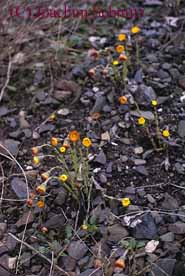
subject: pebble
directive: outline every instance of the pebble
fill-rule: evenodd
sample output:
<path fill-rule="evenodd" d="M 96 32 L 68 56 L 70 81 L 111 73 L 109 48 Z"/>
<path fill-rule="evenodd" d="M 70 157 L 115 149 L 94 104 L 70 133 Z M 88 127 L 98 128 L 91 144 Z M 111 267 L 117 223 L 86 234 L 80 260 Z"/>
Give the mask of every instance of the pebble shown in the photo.
<path fill-rule="evenodd" d="M 149 239 L 147 240 L 155 239 L 157 235 L 157 228 L 155 224 L 154 220 L 151 214 L 149 213 L 147 213 L 142 216 L 140 216 L 140 218 L 142 222 L 136 225 L 136 226 L 133 230 L 133 234 L 136 239 Z"/>
<path fill-rule="evenodd" d="M 160 236 L 160 240 L 164 242 L 173 242 L 175 237 L 174 233 L 170 232 L 166 233 L 165 234 Z"/>
<path fill-rule="evenodd" d="M 86 254 L 88 250 L 88 248 L 85 243 L 80 240 L 76 241 L 73 241 L 70 243 L 68 248 L 67 251 L 69 255 L 70 256 L 76 260 L 79 260 L 84 257 L 85 253 Z"/>
<path fill-rule="evenodd" d="M 95 163 L 96 162 L 100 164 L 105 165 L 107 160 L 106 157 L 105 153 L 104 153 L 102 149 L 99 154 L 98 153 L 95 159 Z"/>
<path fill-rule="evenodd" d="M 135 147 L 134 149 L 134 153 L 138 155 L 143 153 L 144 149 L 143 151 L 143 147 Z"/>

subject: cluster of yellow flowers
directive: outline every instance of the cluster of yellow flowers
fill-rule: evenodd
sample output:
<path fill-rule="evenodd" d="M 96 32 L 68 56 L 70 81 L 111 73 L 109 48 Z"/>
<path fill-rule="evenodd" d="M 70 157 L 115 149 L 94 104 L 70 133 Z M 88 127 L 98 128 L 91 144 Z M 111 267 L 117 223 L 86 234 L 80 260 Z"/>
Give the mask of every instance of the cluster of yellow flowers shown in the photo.
<path fill-rule="evenodd" d="M 138 125 L 143 126 L 145 126 L 146 122 L 146 119 L 143 117 L 139 117 L 138 120 Z M 162 132 L 162 136 L 166 138 L 168 138 L 170 135 L 170 131 L 168 129 L 164 129 Z M 154 108 L 156 108 L 158 104 L 157 100 L 153 100 L 152 99 L 151 104 Z"/>

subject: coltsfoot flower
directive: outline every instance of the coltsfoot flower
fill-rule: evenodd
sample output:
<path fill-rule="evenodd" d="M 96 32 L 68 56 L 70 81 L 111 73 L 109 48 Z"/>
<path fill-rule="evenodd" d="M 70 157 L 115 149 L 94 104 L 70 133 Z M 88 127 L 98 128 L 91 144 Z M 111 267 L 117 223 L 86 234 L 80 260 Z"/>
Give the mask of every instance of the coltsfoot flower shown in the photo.
<path fill-rule="evenodd" d="M 118 57 L 119 61 L 126 61 L 127 60 L 127 56 L 124 54 L 120 54 L 119 59 Z"/>
<path fill-rule="evenodd" d="M 66 182 L 68 178 L 69 177 L 65 174 L 63 174 L 59 176 L 59 180 L 63 182 Z"/>
<path fill-rule="evenodd" d="M 116 66 L 119 64 L 119 61 L 117 60 L 113 60 L 112 63 L 115 67 Z"/>
<path fill-rule="evenodd" d="M 120 268 L 123 270 L 125 267 L 125 260 L 122 258 L 120 258 L 116 260 L 115 263 L 115 267 Z"/>
<path fill-rule="evenodd" d="M 136 34 L 140 32 L 140 28 L 137 26 L 133 26 L 131 29 L 131 33 L 134 34 Z"/>
<path fill-rule="evenodd" d="M 33 159 L 33 163 L 36 165 L 40 164 L 40 160 L 38 156 L 34 156 Z"/>
<path fill-rule="evenodd" d="M 128 103 L 128 100 L 126 96 L 120 96 L 119 99 L 118 99 L 120 104 L 123 105 Z"/>
<path fill-rule="evenodd" d="M 158 104 L 157 100 L 152 100 L 151 103 L 153 107 L 154 105 L 154 107 L 158 105 Z"/>
<path fill-rule="evenodd" d="M 128 198 L 123 198 L 121 201 L 123 207 L 126 207 L 130 205 L 131 203 L 130 199 Z"/>
<path fill-rule="evenodd" d="M 36 187 L 36 191 L 40 194 L 44 194 L 46 191 L 46 185 L 42 184 Z"/>
<path fill-rule="evenodd" d="M 166 130 L 163 130 L 162 135 L 166 138 L 168 138 L 170 135 L 170 133 L 168 129 L 164 129 Z"/>
<path fill-rule="evenodd" d="M 58 145 L 58 138 L 54 137 L 53 136 L 50 140 L 51 145 L 55 147 Z"/>
<path fill-rule="evenodd" d="M 46 203 L 42 200 L 39 200 L 37 203 L 37 207 L 40 208 L 44 208 L 45 204 Z"/>
<path fill-rule="evenodd" d="M 66 152 L 66 148 L 67 147 L 63 146 L 59 148 L 59 150 L 61 153 L 65 153 Z"/>
<path fill-rule="evenodd" d="M 90 77 L 94 77 L 96 73 L 96 72 L 94 68 L 90 68 L 92 69 L 89 69 L 88 74 Z"/>
<path fill-rule="evenodd" d="M 138 124 L 140 125 L 144 125 L 145 123 L 145 118 L 144 117 L 140 117 L 139 119 L 138 117 Z"/>
<path fill-rule="evenodd" d="M 125 41 L 126 39 L 126 35 L 122 33 L 118 35 L 118 40 L 121 41 Z"/>
<path fill-rule="evenodd" d="M 84 224 L 81 226 L 82 230 L 87 230 L 88 229 L 88 225 L 86 224 Z"/>
<path fill-rule="evenodd" d="M 55 118 L 57 118 L 55 113 L 52 113 L 49 117 L 49 121 L 51 121 L 51 122 L 55 120 L 57 119 Z"/>
<path fill-rule="evenodd" d="M 116 52 L 118 53 L 122 53 L 125 49 L 126 48 L 122 45 L 117 45 L 116 48 Z"/>
<path fill-rule="evenodd" d="M 33 203 L 33 201 L 30 197 L 29 199 L 27 199 L 26 203 L 28 207 L 32 207 Z"/>
<path fill-rule="evenodd" d="M 40 152 L 39 151 L 38 147 L 32 147 L 31 151 L 32 153 L 32 155 L 36 155 Z"/>
<path fill-rule="evenodd" d="M 45 172 L 41 174 L 41 176 L 43 180 L 47 180 L 49 178 L 49 174 L 46 172 Z"/>
<path fill-rule="evenodd" d="M 69 134 L 69 140 L 72 142 L 76 142 L 80 139 L 80 135 L 78 131 L 74 130 L 72 131 L 70 131 Z"/>
<path fill-rule="evenodd" d="M 85 137 L 84 139 L 83 137 L 82 143 L 84 147 L 89 148 L 92 144 L 91 140 L 87 137 Z"/>

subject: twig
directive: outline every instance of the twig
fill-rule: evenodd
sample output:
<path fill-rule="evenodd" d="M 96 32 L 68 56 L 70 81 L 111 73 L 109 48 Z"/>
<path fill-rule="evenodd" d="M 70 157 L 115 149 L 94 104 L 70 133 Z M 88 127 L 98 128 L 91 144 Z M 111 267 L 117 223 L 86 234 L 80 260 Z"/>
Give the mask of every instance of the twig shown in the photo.
<path fill-rule="evenodd" d="M 51 255 L 52 253 L 52 257 L 50 269 L 49 276 L 52 276 L 53 267 L 54 263 L 54 252 L 52 250 Z"/>
<path fill-rule="evenodd" d="M 4 192 L 5 178 L 3 167 L 1 163 L 0 162 L 0 166 L 2 174 L 2 180 L 3 178 L 2 183 L 1 196 L 0 201 L 0 205 L 2 205 L 2 203 Z"/>
<path fill-rule="evenodd" d="M 8 235 L 9 235 L 17 241 L 21 243 L 27 247 L 31 250 L 36 253 L 49 263 L 51 266 L 52 262 L 52 261 L 40 252 L 30 245 L 24 241 L 22 241 L 14 235 L 12 233 L 8 233 Z M 70 276 L 70 274 L 69 274 L 57 265 L 55 264 L 52 265 L 58 270 L 64 273 L 65 275 Z"/>
<path fill-rule="evenodd" d="M 9 60 L 7 72 L 6 80 L 4 85 L 1 90 L 0 97 L 0 102 L 1 102 L 6 88 L 7 88 L 8 85 L 10 80 L 10 75 L 12 64 L 11 56 L 9 52 Z"/>

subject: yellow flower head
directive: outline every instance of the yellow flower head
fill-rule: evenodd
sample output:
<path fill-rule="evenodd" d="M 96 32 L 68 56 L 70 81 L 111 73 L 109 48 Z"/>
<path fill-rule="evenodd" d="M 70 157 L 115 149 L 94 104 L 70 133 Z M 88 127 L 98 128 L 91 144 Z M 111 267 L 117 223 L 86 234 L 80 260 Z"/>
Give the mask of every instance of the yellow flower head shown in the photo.
<path fill-rule="evenodd" d="M 52 137 L 50 141 L 51 145 L 55 147 L 58 145 L 58 139 L 56 137 Z"/>
<path fill-rule="evenodd" d="M 43 208 L 45 205 L 44 201 L 43 200 L 39 200 L 37 203 L 37 205 L 39 208 Z"/>
<path fill-rule="evenodd" d="M 116 48 L 116 52 L 118 53 L 122 53 L 125 49 L 126 48 L 122 45 L 117 45 Z"/>
<path fill-rule="evenodd" d="M 36 155 L 40 152 L 39 151 L 38 147 L 32 147 L 31 151 L 32 153 L 32 155 Z"/>
<path fill-rule="evenodd" d="M 134 34 L 139 33 L 140 32 L 140 28 L 137 26 L 133 26 L 131 29 L 131 33 Z"/>
<path fill-rule="evenodd" d="M 59 176 L 59 180 L 63 181 L 61 182 L 66 182 L 68 178 L 68 176 L 64 174 L 63 174 Z"/>
<path fill-rule="evenodd" d="M 53 121 L 56 120 L 56 115 L 57 114 L 53 113 L 49 116 L 49 121 Z"/>
<path fill-rule="evenodd" d="M 115 60 L 111 63 L 115 66 L 117 66 L 119 64 L 118 60 Z"/>
<path fill-rule="evenodd" d="M 119 61 L 126 61 L 127 60 L 127 56 L 124 54 L 120 54 L 119 59 Z"/>
<path fill-rule="evenodd" d="M 69 140 L 72 142 L 76 142 L 80 139 L 80 135 L 79 132 L 78 132 L 75 130 L 71 131 L 69 133 Z"/>
<path fill-rule="evenodd" d="M 88 225 L 86 224 L 84 224 L 81 226 L 82 230 L 87 230 L 88 229 Z"/>
<path fill-rule="evenodd" d="M 82 142 L 83 146 L 89 148 L 92 144 L 91 140 L 87 137 L 83 138 Z"/>
<path fill-rule="evenodd" d="M 126 96 L 120 96 L 119 99 L 118 99 L 120 104 L 123 105 L 128 103 L 128 100 Z"/>
<path fill-rule="evenodd" d="M 123 198 L 121 201 L 123 207 L 126 207 L 130 205 L 131 203 L 130 199 L 128 198 Z"/>
<path fill-rule="evenodd" d="M 63 146 L 59 148 L 59 150 L 61 153 L 65 153 L 66 152 L 66 148 L 67 147 Z"/>
<path fill-rule="evenodd" d="M 166 138 L 167 138 L 171 135 L 170 134 L 169 130 L 165 129 L 164 131 L 163 129 L 162 135 Z"/>
<path fill-rule="evenodd" d="M 36 166 L 37 165 L 41 162 L 40 161 L 39 157 L 35 156 L 33 158 L 33 162 Z"/>
<path fill-rule="evenodd" d="M 144 117 L 140 117 L 139 119 L 138 117 L 138 124 L 140 125 L 144 125 L 145 123 L 145 118 Z"/>
<path fill-rule="evenodd" d="M 42 194 L 46 192 L 46 185 L 42 184 L 38 186 L 37 185 L 36 191 L 40 194 Z"/>
<path fill-rule="evenodd" d="M 125 41 L 126 39 L 126 35 L 122 33 L 118 35 L 118 40 L 121 41 Z"/>
<path fill-rule="evenodd" d="M 154 105 L 154 107 L 158 105 L 158 104 L 157 100 L 152 100 L 151 103 L 153 107 Z"/>

